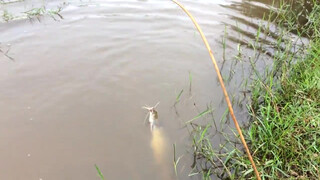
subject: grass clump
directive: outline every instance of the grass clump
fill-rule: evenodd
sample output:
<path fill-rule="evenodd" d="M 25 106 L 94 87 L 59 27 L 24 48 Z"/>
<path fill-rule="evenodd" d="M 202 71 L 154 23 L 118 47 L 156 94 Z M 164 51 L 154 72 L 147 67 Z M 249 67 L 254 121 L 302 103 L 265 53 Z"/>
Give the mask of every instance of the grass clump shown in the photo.
<path fill-rule="evenodd" d="M 259 166 L 265 177 L 273 178 L 306 179 L 320 179 L 320 174 L 319 170 L 320 164 L 320 63 L 319 59 L 320 55 L 320 41 L 312 45 L 312 46 L 306 59 L 297 63 L 290 68 L 288 74 L 284 73 L 280 80 L 276 83 L 273 78 L 268 79 L 269 84 L 264 84 L 260 81 L 254 81 L 255 92 L 252 96 L 252 105 L 250 105 L 252 121 L 247 137 L 257 162 L 259 162 Z"/>
<path fill-rule="evenodd" d="M 49 9 L 44 6 L 30 9 L 26 11 L 19 13 L 13 14 L 9 12 L 9 11 L 5 9 L 3 10 L 2 19 L 5 23 L 6 22 L 17 20 L 28 19 L 31 21 L 35 20 L 36 19 L 40 22 L 42 17 L 44 17 L 48 16 L 57 21 L 60 19 L 63 19 L 63 15 L 62 17 L 61 12 L 65 6 L 69 5 L 65 2 L 61 4 L 54 9 Z M 19 1 L 15 1 L 13 2 L 10 3 L 19 2 L 21 1 Z"/>
<path fill-rule="evenodd" d="M 312 5 L 312 9 L 302 11 L 307 22 L 302 26 L 297 26 L 294 22 L 302 17 L 296 16 L 292 19 L 292 10 L 285 11 L 283 17 L 291 18 L 285 22 L 292 25 L 286 27 L 289 32 L 294 28 L 298 35 L 304 35 L 311 38 L 310 44 L 306 47 L 300 56 L 291 56 L 296 53 L 288 49 L 276 54 L 272 70 L 264 75 L 264 80 L 257 78 L 252 84 L 252 90 L 251 103 L 249 106 L 249 111 L 251 118 L 251 122 L 247 134 L 247 138 L 261 170 L 265 176 L 265 179 L 320 179 L 320 86 L 320 35 L 319 31 L 320 27 L 320 6 L 319 2 L 314 1 Z M 280 19 L 280 26 L 284 22 L 286 20 Z"/>
<path fill-rule="evenodd" d="M 42 8 L 33 8 L 27 11 L 23 12 L 23 13 L 27 15 L 27 18 L 31 19 L 35 18 L 39 19 L 39 17 L 44 15 L 47 12 L 45 7 L 40 7 Z"/>
<path fill-rule="evenodd" d="M 5 22 L 7 22 L 13 19 L 15 17 L 11 16 L 13 15 L 11 14 L 6 10 L 4 10 L 3 13 L 2 17 Z"/>
<path fill-rule="evenodd" d="M 35 18 L 39 20 L 37 21 L 40 21 L 40 17 L 46 15 L 50 16 L 51 17 L 55 20 L 58 20 L 54 17 L 57 16 L 61 19 L 63 19 L 63 16 L 59 13 L 61 12 L 63 7 L 62 6 L 58 6 L 58 8 L 54 10 L 50 10 L 46 9 L 46 7 L 44 6 L 39 8 L 34 8 L 30 10 L 24 12 L 22 13 L 26 14 L 27 18 L 30 19 L 30 20 Z"/>

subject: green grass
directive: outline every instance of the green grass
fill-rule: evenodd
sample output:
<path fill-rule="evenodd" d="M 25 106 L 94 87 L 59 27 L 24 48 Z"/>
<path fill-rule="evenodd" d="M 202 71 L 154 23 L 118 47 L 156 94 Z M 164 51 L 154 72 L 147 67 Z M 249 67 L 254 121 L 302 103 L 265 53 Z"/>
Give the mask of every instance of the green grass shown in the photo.
<path fill-rule="evenodd" d="M 251 103 L 248 107 L 251 117 L 251 122 L 246 134 L 252 151 L 254 152 L 255 159 L 265 179 L 271 178 L 276 179 L 320 179 L 320 84 L 320 35 L 319 31 L 320 27 L 320 4 L 315 1 L 311 12 L 306 13 L 303 9 L 300 14 L 305 14 L 308 19 L 306 24 L 293 23 L 300 18 L 289 6 L 285 6 L 285 10 L 278 21 L 279 25 L 284 27 L 288 31 L 292 32 L 293 30 L 300 36 L 304 35 L 311 38 L 311 43 L 304 49 L 304 53 L 296 58 L 291 54 L 290 49 L 294 44 L 287 44 L 284 50 L 276 54 L 273 68 L 263 76 L 261 76 L 252 82 L 252 90 Z"/>
<path fill-rule="evenodd" d="M 97 165 L 95 165 L 95 166 L 97 173 L 98 177 L 102 180 L 106 180 L 105 179 L 102 173 Z"/>
<path fill-rule="evenodd" d="M 176 144 L 173 144 L 173 148 L 174 154 L 173 159 L 174 171 L 177 178 L 178 178 L 178 172 L 177 167 L 179 163 L 179 162 L 183 156 L 178 156 L 180 157 L 176 158 Z"/>
<path fill-rule="evenodd" d="M 272 55 L 273 64 L 265 68 L 264 72 L 259 71 L 256 65 L 259 55 L 255 54 L 246 61 L 252 66 L 252 74 L 250 74 L 250 82 L 244 81 L 250 85 L 251 96 L 249 97 L 247 105 L 250 122 L 242 128 L 248 144 L 260 173 L 262 179 L 320 179 L 320 51 L 320 2 L 312 1 L 313 5 L 311 9 L 304 9 L 302 5 L 291 5 L 299 1 L 282 1 L 276 1 L 280 7 L 264 17 L 268 22 L 267 27 L 260 24 L 257 30 L 256 37 L 253 41 L 248 43 L 255 53 L 260 53 L 259 49 L 264 49 L 263 39 L 259 38 L 263 32 L 266 36 L 271 36 L 276 39 L 268 45 L 273 47 L 274 51 Z M 225 140 L 221 145 L 212 144 L 211 123 L 206 126 L 198 126 L 192 125 L 191 135 L 194 160 L 191 176 L 201 174 L 202 179 L 215 179 L 213 175 L 221 179 L 255 179 L 254 173 L 250 163 L 242 147 L 239 143 L 238 134 L 231 128 L 232 134 L 223 132 L 223 126 L 218 130 Z M 308 37 L 312 41 L 307 44 L 297 43 L 304 37 Z M 268 28 L 271 23 L 276 24 L 278 28 L 275 32 Z M 295 33 L 299 40 L 292 40 L 292 33 Z M 300 21 L 301 16 L 307 20 L 303 25 Z M 240 47 L 237 52 L 241 52 Z"/>
<path fill-rule="evenodd" d="M 180 102 L 181 96 L 182 95 L 184 90 L 182 89 L 176 97 L 176 99 L 174 105 L 174 106 Z"/>
<path fill-rule="evenodd" d="M 313 44 L 308 53 L 307 58 L 294 64 L 290 68 L 285 70 L 289 74 L 282 74 L 279 80 L 275 80 L 272 75 L 264 82 L 258 79 L 252 83 L 252 103 L 248 105 L 250 111 L 251 121 L 248 128 L 243 127 L 246 138 L 263 179 L 320 179 L 320 174 L 319 170 L 320 164 L 320 59 L 320 41 Z M 206 126 L 193 126 L 192 134 L 192 146 L 194 150 L 193 156 L 195 157 L 194 168 L 191 175 L 202 174 L 202 179 L 208 179 L 212 177 L 207 174 L 214 174 L 221 179 L 255 179 L 255 177 L 249 161 L 241 148 L 229 134 L 223 134 L 227 141 L 218 147 L 211 144 L 211 135 L 209 130 L 211 123 Z M 233 132 L 233 135 L 237 137 L 237 133 Z"/>
<path fill-rule="evenodd" d="M 250 105 L 252 121 L 249 131 L 247 133 L 247 138 L 250 143 L 251 150 L 255 152 L 254 155 L 259 165 L 261 171 L 266 177 L 281 178 L 293 178 L 320 179 L 320 174 L 319 170 L 320 164 L 320 63 L 319 59 L 320 55 L 320 41 L 313 44 L 306 59 L 297 63 L 290 68 L 288 74 L 284 73 L 279 81 L 276 83 L 272 76 L 269 77 L 268 84 L 265 84 L 260 81 L 255 81 L 252 98 L 252 104 Z"/>
<path fill-rule="evenodd" d="M 55 16 L 57 16 L 61 19 L 63 19 L 62 15 L 60 13 L 62 9 L 62 6 L 56 7 L 58 8 L 54 10 L 52 9 L 48 9 L 44 6 L 39 8 L 34 8 L 24 12 L 22 13 L 26 14 L 27 18 L 29 19 L 33 19 L 35 18 L 39 20 L 40 21 L 39 17 L 46 15 L 51 17 L 55 20 L 57 20 Z"/>
<path fill-rule="evenodd" d="M 200 113 L 196 116 L 190 120 L 187 121 L 186 124 L 192 123 L 193 121 L 202 117 L 209 113 L 210 113 L 214 110 L 210 107 L 207 107 L 207 109 Z"/>
<path fill-rule="evenodd" d="M 13 19 L 14 18 L 12 14 L 11 14 L 6 10 L 4 10 L 3 13 L 2 17 L 5 22 L 7 22 Z"/>
<path fill-rule="evenodd" d="M 62 19 L 63 19 L 63 16 L 60 14 L 64 7 L 67 6 L 67 3 L 62 3 L 62 4 L 58 6 L 54 9 L 48 9 L 44 6 L 30 9 L 19 14 L 14 14 L 10 13 L 7 9 L 4 9 L 3 12 L 2 17 L 3 21 L 7 22 L 15 20 L 26 19 L 32 20 L 37 19 L 40 23 L 40 18 L 46 16 L 48 16 L 55 20 Z M 10 3 L 17 3 L 22 1 L 14 1 Z"/>

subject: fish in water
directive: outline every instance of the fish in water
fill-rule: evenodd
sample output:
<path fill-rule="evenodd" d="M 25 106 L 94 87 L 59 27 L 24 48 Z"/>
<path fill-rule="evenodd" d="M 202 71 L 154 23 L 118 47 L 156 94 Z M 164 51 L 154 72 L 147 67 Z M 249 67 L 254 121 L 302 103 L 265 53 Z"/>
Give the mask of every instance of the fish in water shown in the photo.
<path fill-rule="evenodd" d="M 147 109 L 148 111 L 148 116 L 145 120 L 148 118 L 148 123 L 149 121 L 150 128 L 152 135 L 151 144 L 151 148 L 153 152 L 155 162 L 158 167 L 159 170 L 161 175 L 161 179 L 170 180 L 174 179 L 171 176 L 170 169 L 168 169 L 168 164 L 171 164 L 170 163 L 166 161 L 169 159 L 168 154 L 169 151 L 167 139 L 163 130 L 159 126 L 158 113 L 155 108 L 156 108 L 159 103 L 159 101 L 155 106 L 151 107 L 147 106 L 142 107 L 143 109 Z"/>
<path fill-rule="evenodd" d="M 142 108 L 146 109 L 150 112 L 148 114 L 149 118 L 148 119 L 150 127 L 150 129 L 152 132 L 158 123 L 158 113 L 155 109 L 159 103 L 159 102 L 154 106 L 153 107 L 143 106 Z"/>

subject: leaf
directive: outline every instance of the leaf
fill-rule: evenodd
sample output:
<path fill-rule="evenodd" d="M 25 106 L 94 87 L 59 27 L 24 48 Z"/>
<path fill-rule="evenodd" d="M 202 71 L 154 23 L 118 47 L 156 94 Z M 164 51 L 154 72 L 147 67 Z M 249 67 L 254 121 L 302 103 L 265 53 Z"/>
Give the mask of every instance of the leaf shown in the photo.
<path fill-rule="evenodd" d="M 212 125 L 208 124 L 202 133 L 200 139 L 199 138 L 198 143 L 202 141 L 204 137 L 204 136 L 208 129 L 208 128 Z"/>
<path fill-rule="evenodd" d="M 213 111 L 213 109 L 208 109 L 202 112 L 192 119 L 186 122 L 186 124 L 187 124 L 205 115 Z"/>
<path fill-rule="evenodd" d="M 180 100 L 180 98 L 183 92 L 183 89 L 182 89 L 176 98 L 176 100 L 175 104 L 179 102 Z"/>
<path fill-rule="evenodd" d="M 97 165 L 95 165 L 96 171 L 97 169 L 98 174 L 97 174 L 101 180 L 104 180 L 104 177 L 102 173 Z"/>

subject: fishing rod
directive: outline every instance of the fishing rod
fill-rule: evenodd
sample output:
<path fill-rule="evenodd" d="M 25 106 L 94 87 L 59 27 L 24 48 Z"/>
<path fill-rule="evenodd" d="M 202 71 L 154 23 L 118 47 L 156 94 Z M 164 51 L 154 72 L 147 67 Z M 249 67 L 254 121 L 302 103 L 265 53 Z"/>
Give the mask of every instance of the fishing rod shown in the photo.
<path fill-rule="evenodd" d="M 177 1 L 175 0 L 171 0 L 175 3 L 188 15 L 196 27 L 199 32 L 208 51 L 210 56 L 216 72 L 222 89 L 224 96 L 228 106 L 230 114 L 233 120 L 237 130 L 240 136 L 241 141 L 245 149 L 249 159 L 251 163 L 255 173 L 257 179 L 260 180 L 261 180 L 259 173 L 254 162 L 251 154 L 243 135 L 238 122 L 234 114 L 234 109 L 233 111 L 232 105 L 230 101 L 229 96 L 225 87 L 219 68 L 213 55 L 212 51 L 206 38 L 202 31 L 202 30 L 192 15 L 184 6 Z"/>

